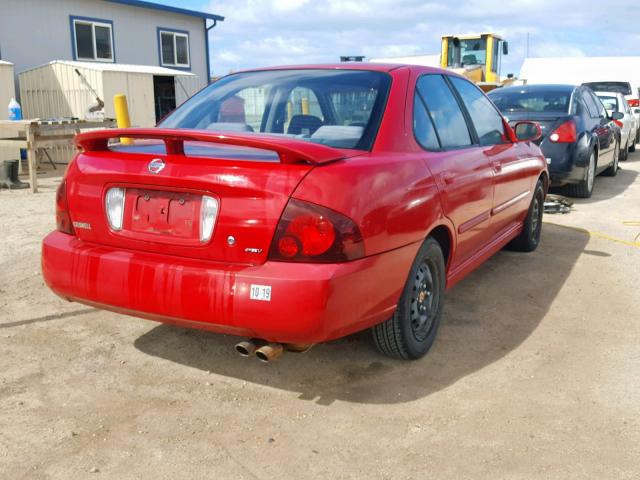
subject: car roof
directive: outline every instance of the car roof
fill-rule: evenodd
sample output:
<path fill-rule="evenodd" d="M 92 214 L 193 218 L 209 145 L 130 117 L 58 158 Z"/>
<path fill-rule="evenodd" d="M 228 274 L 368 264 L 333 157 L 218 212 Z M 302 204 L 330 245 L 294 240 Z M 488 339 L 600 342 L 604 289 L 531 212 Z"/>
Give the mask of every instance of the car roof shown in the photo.
<path fill-rule="evenodd" d="M 239 71 L 233 73 L 254 72 L 259 71 L 282 70 L 300 70 L 304 69 L 327 70 L 357 70 L 370 71 L 389 72 L 401 68 L 408 68 L 417 71 L 439 73 L 445 72 L 451 74 L 452 72 L 438 68 L 400 63 L 384 63 L 362 62 L 342 62 L 338 63 L 316 64 L 289 65 L 262 67 Z"/>
<path fill-rule="evenodd" d="M 519 91 L 542 92 L 562 92 L 571 93 L 578 87 L 577 85 L 563 84 L 528 84 L 524 85 L 521 85 L 505 87 L 492 90 L 489 94 L 495 93 L 498 94 L 503 92 L 514 93 Z"/>

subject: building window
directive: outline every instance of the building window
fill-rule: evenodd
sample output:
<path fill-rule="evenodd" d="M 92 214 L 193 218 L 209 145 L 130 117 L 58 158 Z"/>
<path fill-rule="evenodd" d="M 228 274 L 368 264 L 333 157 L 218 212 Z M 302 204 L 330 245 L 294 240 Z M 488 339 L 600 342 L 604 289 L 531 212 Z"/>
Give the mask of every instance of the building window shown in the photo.
<path fill-rule="evenodd" d="M 107 62 L 114 62 L 113 33 L 113 23 L 110 21 L 80 17 L 70 17 L 71 19 L 73 52 L 75 60 L 83 60 Z"/>
<path fill-rule="evenodd" d="M 160 64 L 163 66 L 186 68 L 190 68 L 189 47 L 189 36 L 188 32 L 163 29 L 158 29 L 159 41 Z"/>

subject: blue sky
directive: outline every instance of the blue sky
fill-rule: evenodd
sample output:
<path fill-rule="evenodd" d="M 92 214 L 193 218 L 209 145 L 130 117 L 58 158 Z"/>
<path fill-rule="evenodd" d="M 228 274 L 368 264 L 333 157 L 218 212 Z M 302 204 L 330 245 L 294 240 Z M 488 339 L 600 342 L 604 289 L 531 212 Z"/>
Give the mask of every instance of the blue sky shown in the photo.
<path fill-rule="evenodd" d="M 214 75 L 224 75 L 233 70 L 281 64 L 336 62 L 340 55 L 362 55 L 376 57 L 438 53 L 441 34 L 495 31 L 510 42 L 510 52 L 503 64 L 503 75 L 509 72 L 518 73 L 526 54 L 527 32 L 529 36 L 530 56 L 597 56 L 640 55 L 640 7 L 637 0 L 460 0 L 455 2 L 411 0 L 155 0 L 160 3 L 225 15 L 226 19 L 211 31 L 211 63 Z"/>

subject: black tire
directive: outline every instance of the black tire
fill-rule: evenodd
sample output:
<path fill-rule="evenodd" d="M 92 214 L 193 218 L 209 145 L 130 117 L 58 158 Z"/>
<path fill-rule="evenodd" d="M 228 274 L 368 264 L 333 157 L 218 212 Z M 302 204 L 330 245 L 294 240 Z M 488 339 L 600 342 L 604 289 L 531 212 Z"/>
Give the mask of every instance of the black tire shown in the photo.
<path fill-rule="evenodd" d="M 634 150 L 631 151 L 635 151 L 635 144 L 636 144 L 640 143 L 640 128 L 638 128 L 636 134 L 636 138 L 633 148 L 634 146 Z"/>
<path fill-rule="evenodd" d="M 636 143 L 638 143 L 638 136 L 640 133 L 640 127 L 638 130 L 635 138 L 631 140 L 631 144 L 632 143 L 629 147 L 629 152 L 635 152 L 636 150 Z"/>
<path fill-rule="evenodd" d="M 628 159 L 629 153 L 629 141 L 627 141 L 627 143 L 624 148 L 620 152 L 619 161 L 625 161 Z"/>
<path fill-rule="evenodd" d="M 585 178 L 580 183 L 572 184 L 568 184 L 565 189 L 565 193 L 570 196 L 581 198 L 590 198 L 592 194 L 595 181 L 596 171 L 596 156 L 595 151 L 591 151 L 588 166 L 585 174 Z"/>
<path fill-rule="evenodd" d="M 523 252 L 531 252 L 537 249 L 540 242 L 542 226 L 542 222 L 544 206 L 544 187 L 542 180 L 538 180 L 534 192 L 529 208 L 527 216 L 524 221 L 522 232 L 508 244 L 508 249 Z"/>
<path fill-rule="evenodd" d="M 614 157 L 612 164 L 603 172 L 603 175 L 607 176 L 612 177 L 616 176 L 619 168 L 620 151 L 617 147 L 619 146 L 616 144 L 613 151 Z"/>
<path fill-rule="evenodd" d="M 446 275 L 444 256 L 439 243 L 429 236 L 421 247 L 414 261 L 395 312 L 391 318 L 372 328 L 373 340 L 378 350 L 385 355 L 399 359 L 410 360 L 418 359 L 425 355 L 432 345 L 436 336 L 442 315 Z"/>

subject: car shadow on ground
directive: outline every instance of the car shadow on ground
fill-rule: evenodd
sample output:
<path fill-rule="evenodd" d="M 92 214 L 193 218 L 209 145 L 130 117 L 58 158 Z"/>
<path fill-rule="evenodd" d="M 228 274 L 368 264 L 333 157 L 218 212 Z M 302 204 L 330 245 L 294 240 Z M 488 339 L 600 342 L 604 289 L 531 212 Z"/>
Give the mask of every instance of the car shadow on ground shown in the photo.
<path fill-rule="evenodd" d="M 299 398 L 327 405 L 336 400 L 359 403 L 398 403 L 412 401 L 443 389 L 460 379 L 486 367 L 515 349 L 533 332 L 547 313 L 588 242 L 588 234 L 555 225 L 544 225 L 542 242 L 538 250 L 531 254 L 504 251 L 497 254 L 448 293 L 443 322 L 436 342 L 427 356 L 418 361 L 406 362 L 386 358 L 376 351 L 367 332 L 317 346 L 305 354 L 288 353 L 274 363 L 265 365 L 254 359 L 240 358 L 232 349 L 238 338 L 164 325 L 158 326 L 136 339 L 135 346 L 143 353 L 219 375 L 298 393 Z"/>

